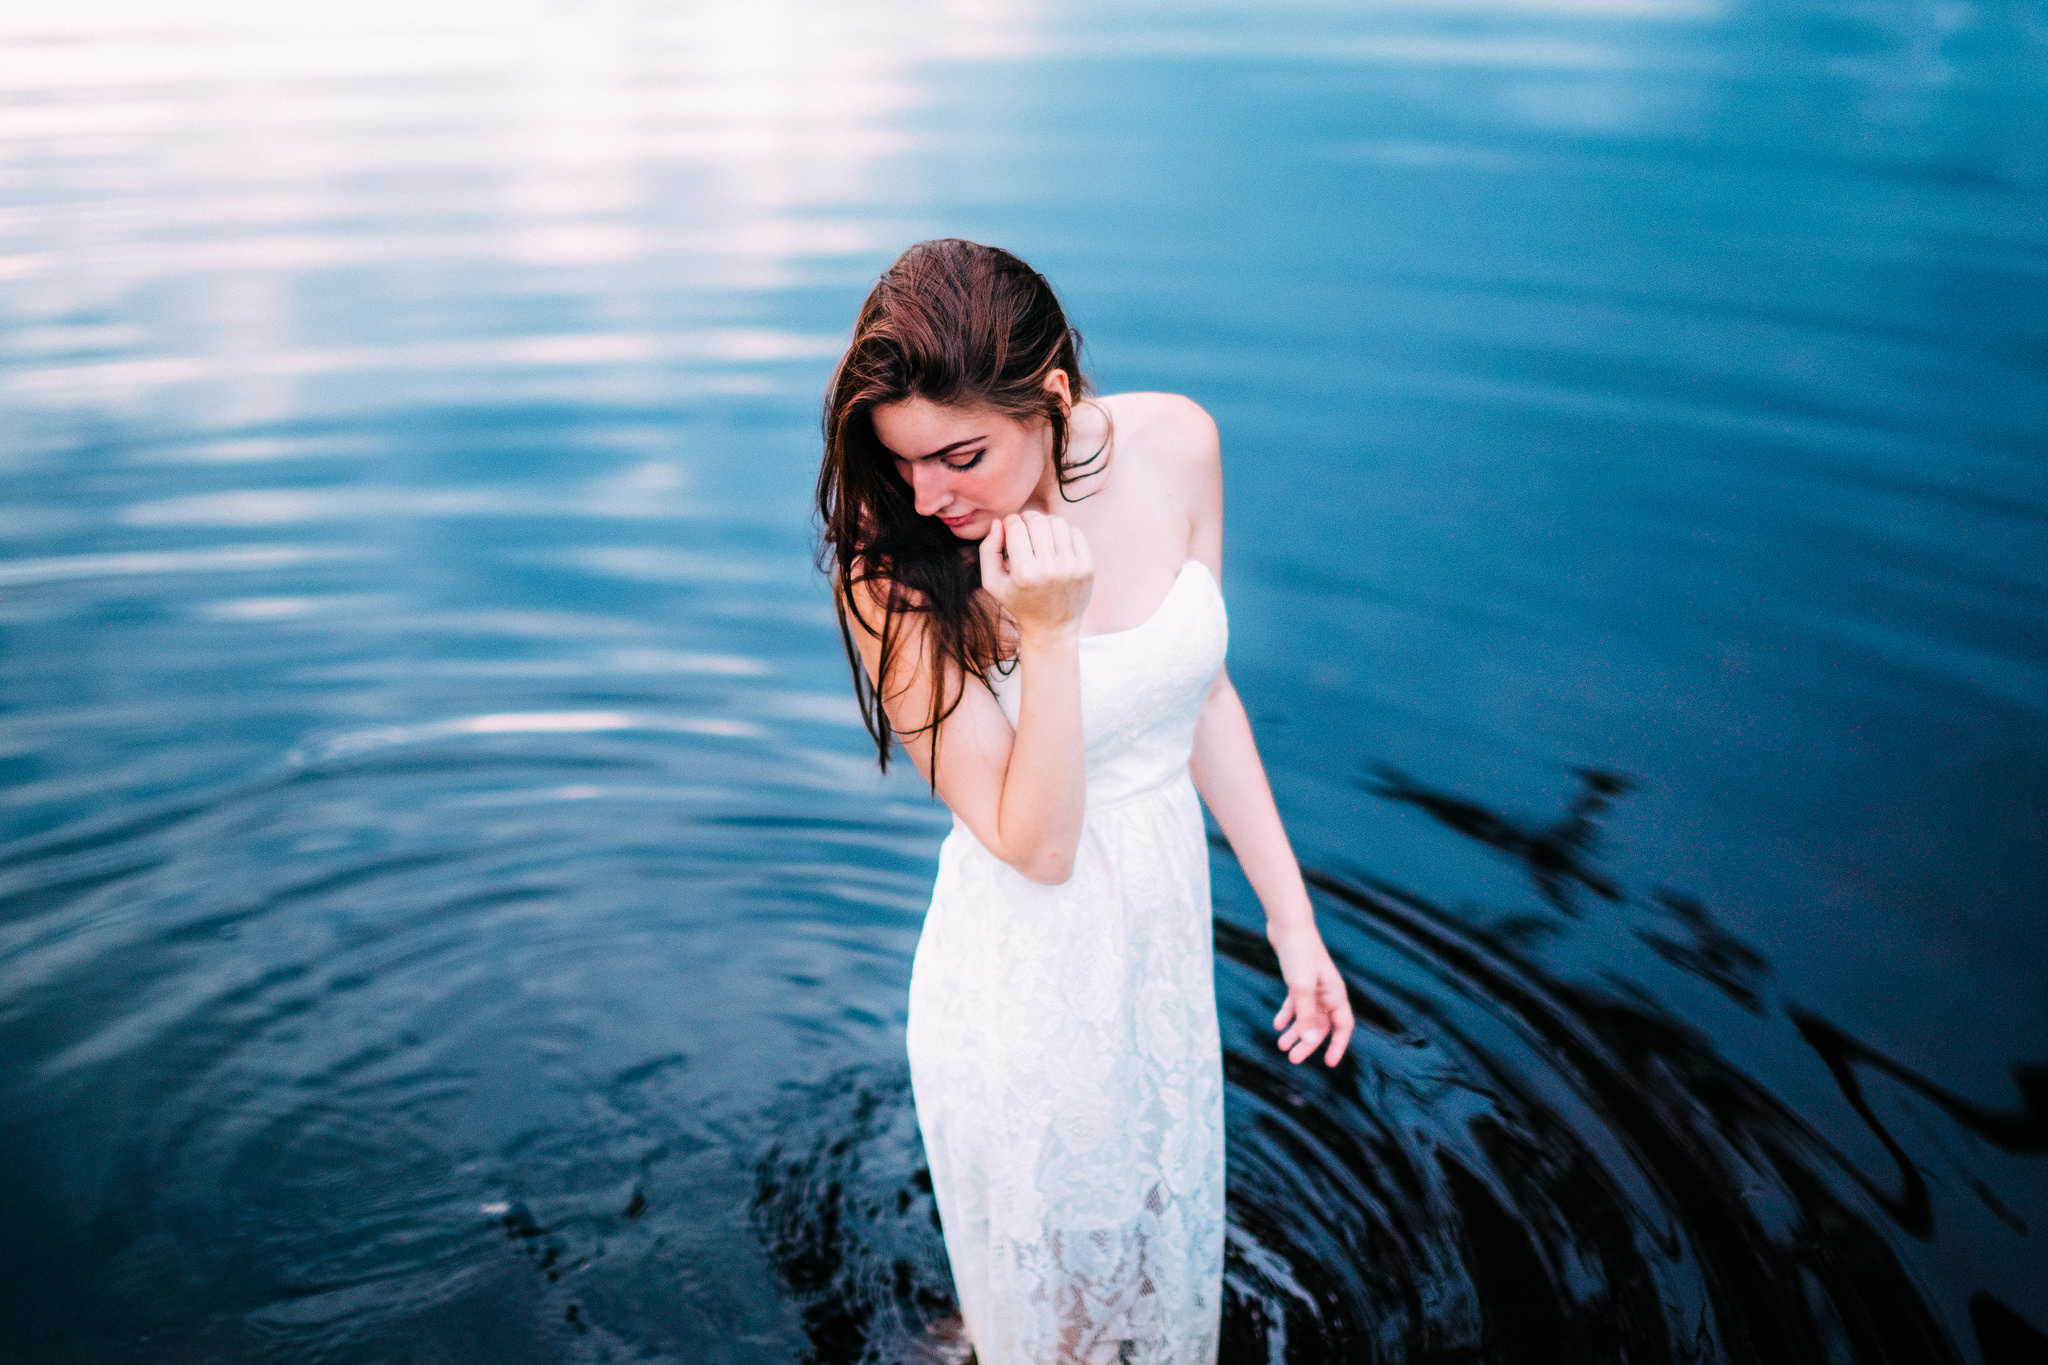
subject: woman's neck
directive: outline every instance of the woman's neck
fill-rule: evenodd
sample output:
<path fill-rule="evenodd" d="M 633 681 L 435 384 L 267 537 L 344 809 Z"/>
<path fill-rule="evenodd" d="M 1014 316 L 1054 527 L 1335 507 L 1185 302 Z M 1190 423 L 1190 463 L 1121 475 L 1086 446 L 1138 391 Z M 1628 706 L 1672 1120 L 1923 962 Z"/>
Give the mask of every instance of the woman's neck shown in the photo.
<path fill-rule="evenodd" d="M 1075 450 L 1092 454 L 1102 447 L 1109 435 L 1109 421 L 1099 403 L 1085 399 L 1070 410 L 1066 456 L 1069 469 L 1076 464 Z M 1049 421 L 1044 432 L 1045 449 L 1044 467 L 1038 482 L 1020 510 L 1036 511 L 1050 515 L 1059 513 L 1066 500 L 1052 450 L 1053 438 Z M 1105 469 L 1098 467 L 1089 471 L 1088 477 L 1099 479 Z"/>

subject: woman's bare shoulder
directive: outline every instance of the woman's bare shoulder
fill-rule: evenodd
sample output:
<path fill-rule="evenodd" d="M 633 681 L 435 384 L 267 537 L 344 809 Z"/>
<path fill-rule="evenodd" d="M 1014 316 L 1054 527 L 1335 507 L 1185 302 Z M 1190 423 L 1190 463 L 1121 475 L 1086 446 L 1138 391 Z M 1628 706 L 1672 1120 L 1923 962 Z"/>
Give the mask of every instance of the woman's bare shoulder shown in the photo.
<path fill-rule="evenodd" d="M 1100 400 L 1113 416 L 1118 442 L 1151 462 L 1178 466 L 1192 473 L 1215 466 L 1221 456 L 1217 425 L 1203 407 L 1184 395 L 1160 392 L 1132 392 L 1106 396 Z"/>
<path fill-rule="evenodd" d="M 1107 395 L 1099 399 L 1111 412 L 1120 424 L 1130 422 L 1164 430 L 1213 433 L 1216 425 L 1204 408 L 1187 396 L 1173 393 L 1139 391 Z"/>
<path fill-rule="evenodd" d="M 850 622 L 860 637 L 878 638 L 882 620 L 893 610 L 897 615 L 896 628 L 901 632 L 907 627 L 916 634 L 921 626 L 922 595 L 909 586 L 895 582 L 883 572 L 871 571 L 866 560 L 856 558 L 850 568 L 846 583 L 854 610 Z"/>
<path fill-rule="evenodd" d="M 1181 395 L 1166 393 L 1117 394 L 1105 401 L 1115 421 L 1115 446 L 1125 459 L 1125 485 L 1152 509 L 1177 511 L 1187 534 L 1186 554 L 1209 563 L 1212 572 L 1220 572 L 1223 491 L 1217 425 L 1200 405 Z"/>

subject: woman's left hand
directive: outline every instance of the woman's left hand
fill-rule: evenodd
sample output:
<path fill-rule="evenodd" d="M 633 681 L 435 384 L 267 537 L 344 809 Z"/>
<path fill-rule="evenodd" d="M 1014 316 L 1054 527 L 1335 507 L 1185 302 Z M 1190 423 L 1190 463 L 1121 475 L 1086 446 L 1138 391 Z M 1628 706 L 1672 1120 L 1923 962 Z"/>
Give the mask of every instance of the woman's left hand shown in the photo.
<path fill-rule="evenodd" d="M 1289 996 L 1274 1020 L 1274 1027 L 1282 1032 L 1277 1044 L 1295 1065 L 1312 1055 L 1327 1037 L 1326 1065 L 1334 1067 L 1344 1054 L 1355 1026 L 1345 984 L 1312 922 L 1301 928 L 1269 929 L 1268 938 L 1278 957 Z"/>

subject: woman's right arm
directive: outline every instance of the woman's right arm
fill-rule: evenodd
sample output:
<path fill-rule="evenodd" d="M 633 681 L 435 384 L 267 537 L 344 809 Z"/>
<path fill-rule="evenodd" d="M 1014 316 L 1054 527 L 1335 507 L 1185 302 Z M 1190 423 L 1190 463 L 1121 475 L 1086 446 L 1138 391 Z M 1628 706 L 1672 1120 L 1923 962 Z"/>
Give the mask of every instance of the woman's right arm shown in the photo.
<path fill-rule="evenodd" d="M 991 693 L 975 679 L 951 679 L 962 691 L 959 704 L 934 733 L 928 729 L 932 679 L 922 618 L 911 612 L 898 619 L 904 636 L 887 679 L 879 679 L 879 640 L 862 629 L 855 630 L 863 661 L 892 724 L 919 770 L 949 808 L 990 852 L 1034 881 L 1058 885 L 1071 875 L 1085 809 L 1085 750 L 1080 711 L 1079 658 L 1080 623 L 1092 586 L 1092 561 L 1083 535 L 1060 518 L 1028 512 L 998 521 L 980 547 L 983 584 L 1008 611 L 1018 627 L 1020 701 L 1014 729 Z M 887 586 L 872 587 L 870 604 L 879 609 Z"/>

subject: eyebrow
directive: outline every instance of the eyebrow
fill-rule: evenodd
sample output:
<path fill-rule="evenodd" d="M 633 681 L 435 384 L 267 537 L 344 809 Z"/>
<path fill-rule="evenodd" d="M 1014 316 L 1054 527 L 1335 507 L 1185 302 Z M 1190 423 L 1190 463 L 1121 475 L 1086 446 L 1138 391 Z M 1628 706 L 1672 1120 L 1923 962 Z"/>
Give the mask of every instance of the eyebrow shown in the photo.
<path fill-rule="evenodd" d="M 908 458 L 920 460 L 938 458 L 954 452 L 965 446 L 971 445 L 986 439 L 986 435 L 979 435 L 974 437 L 966 438 L 922 455 Z"/>

